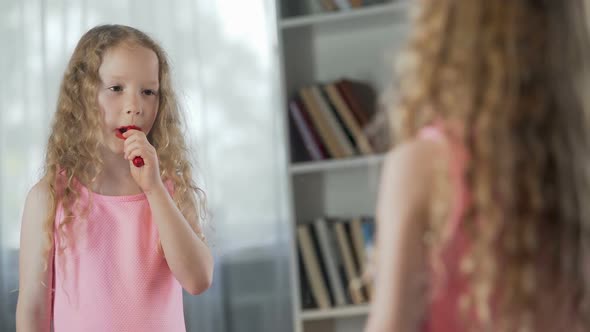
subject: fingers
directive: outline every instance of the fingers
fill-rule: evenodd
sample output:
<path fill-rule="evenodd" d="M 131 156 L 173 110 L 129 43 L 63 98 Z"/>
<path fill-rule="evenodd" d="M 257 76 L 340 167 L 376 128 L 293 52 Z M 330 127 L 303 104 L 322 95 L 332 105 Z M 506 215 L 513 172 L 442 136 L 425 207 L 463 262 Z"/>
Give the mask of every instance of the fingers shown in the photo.
<path fill-rule="evenodd" d="M 140 149 L 146 146 L 144 142 L 136 141 L 134 142 L 125 142 L 124 149 L 124 157 L 127 158 L 132 150 Z"/>
<path fill-rule="evenodd" d="M 142 131 L 134 129 L 130 129 L 121 135 L 126 139 L 126 140 L 131 138 L 134 137 L 134 138 L 141 137 L 141 136 L 146 137 L 146 134 Z"/>
<path fill-rule="evenodd" d="M 131 161 L 136 157 L 140 157 L 145 158 L 143 157 L 147 154 L 145 152 L 140 149 L 135 149 L 131 151 L 124 157 L 128 160 Z"/>
<path fill-rule="evenodd" d="M 147 137 L 142 133 L 138 131 L 134 130 L 137 134 L 130 134 L 126 137 L 124 143 L 123 141 L 124 147 L 124 151 L 128 151 L 129 147 L 137 143 L 144 143 L 149 145 L 149 142 L 147 141 Z M 130 132 L 123 133 L 124 137 Z"/>
<path fill-rule="evenodd" d="M 129 155 L 129 151 L 139 148 L 143 147 L 148 148 L 153 148 L 153 146 L 147 141 L 147 137 L 145 135 L 141 135 L 137 134 L 138 135 L 133 135 L 128 137 L 124 142 L 124 155 L 126 159 Z"/>
<path fill-rule="evenodd" d="M 122 134 L 125 138 L 124 145 L 124 158 L 132 164 L 135 157 L 140 157 L 144 160 L 144 164 L 153 164 L 157 158 L 156 159 L 156 154 L 155 149 L 148 141 L 146 136 L 143 132 L 136 130 L 130 130 Z"/>
<path fill-rule="evenodd" d="M 154 156 L 155 152 L 152 146 L 146 146 L 139 144 L 135 144 L 125 149 L 125 153 L 124 158 L 128 160 L 133 160 L 134 157 L 140 156 L 145 159 L 148 158 L 149 160 L 153 154 Z"/>

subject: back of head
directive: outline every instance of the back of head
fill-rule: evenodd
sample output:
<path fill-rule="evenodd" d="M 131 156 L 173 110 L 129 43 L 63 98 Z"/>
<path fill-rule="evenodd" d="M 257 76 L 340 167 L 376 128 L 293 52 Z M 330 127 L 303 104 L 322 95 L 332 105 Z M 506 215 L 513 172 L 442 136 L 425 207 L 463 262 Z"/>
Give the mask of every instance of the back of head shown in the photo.
<path fill-rule="evenodd" d="M 422 126 L 438 120 L 458 125 L 462 132 L 460 136 L 470 155 L 466 180 L 473 197 L 464 225 L 473 247 L 465 259 L 470 285 L 466 295 L 484 326 L 494 331 L 543 330 L 539 325 L 547 304 L 554 306 L 552 319 L 559 328 L 588 330 L 588 285 L 590 278 L 584 267 L 590 257 L 588 253 L 589 192 L 588 173 L 588 105 L 584 96 L 588 80 L 588 43 L 584 1 L 520 0 L 422 0 L 407 53 L 402 55 L 399 100 L 394 111 L 394 132 L 402 141 L 413 137 Z M 433 246 L 445 246 L 445 240 L 440 236 Z M 490 305 L 493 292 L 495 305 Z"/>

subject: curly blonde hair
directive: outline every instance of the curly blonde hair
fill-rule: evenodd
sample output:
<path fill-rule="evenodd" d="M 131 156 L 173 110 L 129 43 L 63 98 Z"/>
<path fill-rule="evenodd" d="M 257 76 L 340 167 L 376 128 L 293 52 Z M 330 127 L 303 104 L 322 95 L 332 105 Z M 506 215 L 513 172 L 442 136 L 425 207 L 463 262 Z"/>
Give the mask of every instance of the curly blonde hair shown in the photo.
<path fill-rule="evenodd" d="M 464 180 L 473 198 L 461 226 L 471 245 L 461 264 L 469 285 L 463 296 L 469 312 L 477 314 L 477 323 L 468 323 L 473 329 L 481 331 L 532 331 L 549 327 L 540 325 L 548 302 L 552 307 L 552 316 L 556 329 L 565 331 L 590 330 L 588 300 L 590 277 L 587 266 L 590 261 L 589 244 L 590 200 L 588 165 L 590 129 L 586 101 L 588 70 L 586 11 L 581 1 L 519 0 L 424 0 L 416 13 L 413 31 L 406 52 L 400 57 L 398 99 L 392 110 L 393 131 L 398 143 L 412 139 L 423 126 L 438 121 L 460 124 L 464 131 L 460 139 L 470 156 Z M 429 230 L 434 234 L 430 252 L 439 253 L 450 243 L 441 230 L 442 214 L 432 214 Z M 438 194 L 432 199 L 450 207 L 449 196 Z"/>
<path fill-rule="evenodd" d="M 189 151 L 182 133 L 181 113 L 171 83 L 170 70 L 166 55 L 162 48 L 146 34 L 134 28 L 120 25 L 102 25 L 91 29 L 80 39 L 66 68 L 60 89 L 57 106 L 47 147 L 44 174 L 44 180 L 49 184 L 50 200 L 50 208 L 44 230 L 50 243 L 54 243 L 55 220 L 58 204 L 63 205 L 64 217 L 59 223 L 58 231 L 60 235 L 65 235 L 67 226 L 83 213 L 87 213 L 89 205 L 82 209 L 75 204 L 80 196 L 78 182 L 87 185 L 93 183 L 102 170 L 103 164 L 100 151 L 102 136 L 103 119 L 99 110 L 97 95 L 100 83 L 99 70 L 104 55 L 108 50 L 123 44 L 140 46 L 152 50 L 157 56 L 159 64 L 159 99 L 158 112 L 153 126 L 147 137 L 157 151 L 162 179 L 171 182 L 174 187 L 173 199 L 196 233 L 202 235 L 201 222 L 204 216 L 205 206 L 204 194 L 194 183 Z M 64 249 L 64 242 L 60 241 L 60 250 Z"/>

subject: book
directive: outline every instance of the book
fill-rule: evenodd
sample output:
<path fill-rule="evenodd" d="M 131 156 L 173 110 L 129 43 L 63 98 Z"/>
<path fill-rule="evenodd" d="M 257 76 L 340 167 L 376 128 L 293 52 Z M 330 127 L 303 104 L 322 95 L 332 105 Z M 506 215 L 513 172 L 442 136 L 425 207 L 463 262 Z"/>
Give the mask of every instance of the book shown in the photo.
<path fill-rule="evenodd" d="M 353 281 L 358 280 L 359 274 L 355 265 L 354 259 L 349 241 L 346 233 L 345 226 L 343 222 L 337 222 L 334 226 L 338 242 L 338 246 L 340 250 L 341 256 L 343 258 L 347 280 L 348 280 L 347 287 L 349 291 L 351 297 L 354 304 L 361 304 L 366 301 L 361 289 L 355 287 L 351 287 Z"/>
<path fill-rule="evenodd" d="M 328 268 L 325 260 L 321 253 L 320 241 L 317 233 L 315 229 L 312 224 L 308 224 L 309 233 L 310 233 L 314 248 L 318 261 L 322 278 L 326 286 L 327 291 L 330 303 L 333 307 L 336 304 L 335 295 L 330 286 L 330 280 L 328 272 Z"/>
<path fill-rule="evenodd" d="M 345 144 L 350 145 L 354 153 L 357 154 L 358 150 L 354 136 L 352 132 L 346 125 L 345 121 L 342 117 L 337 110 L 335 105 L 329 97 L 325 89 L 321 85 L 317 85 L 318 93 L 323 101 L 327 106 L 327 110 L 331 113 L 336 122 L 338 126 L 341 130 L 346 140 Z"/>
<path fill-rule="evenodd" d="M 365 252 L 365 241 L 362 228 L 362 220 L 360 217 L 356 217 L 351 220 L 350 225 L 350 232 L 352 241 L 353 249 L 357 263 L 359 268 L 359 273 L 361 277 L 367 269 L 368 265 L 368 258 Z M 373 292 L 366 289 L 368 295 Z"/>
<path fill-rule="evenodd" d="M 342 79 L 336 83 L 337 86 L 341 94 L 352 111 L 361 128 L 364 128 L 369 122 L 375 112 L 376 104 L 376 94 L 372 87 L 369 84 L 359 81 L 347 79 Z"/>
<path fill-rule="evenodd" d="M 305 87 L 300 90 L 300 96 L 305 106 L 305 108 L 308 112 L 315 128 L 321 138 L 323 143 L 326 147 L 331 157 L 336 158 L 342 158 L 346 156 L 346 153 L 338 142 L 325 116 L 324 112 L 320 110 L 312 91 L 310 87 Z"/>
<path fill-rule="evenodd" d="M 344 153 L 344 157 L 350 157 L 356 154 L 355 148 L 353 147 L 344 130 L 327 102 L 324 98 L 318 86 L 311 87 L 311 92 L 316 102 L 319 107 L 319 111 L 323 113 L 323 115 L 327 122 L 328 127 L 332 134 L 336 139 L 336 141 L 340 148 Z"/>
<path fill-rule="evenodd" d="M 299 271 L 301 308 L 305 310 L 306 309 L 312 309 L 317 307 L 316 302 L 312 293 L 311 286 L 308 276 L 305 272 L 305 269 L 303 261 L 302 254 L 300 247 L 298 249 L 298 261 Z"/>
<path fill-rule="evenodd" d="M 363 234 L 365 245 L 365 249 L 367 253 L 370 253 L 374 246 L 375 225 L 374 221 L 374 217 L 363 217 L 362 220 L 362 226 Z"/>
<path fill-rule="evenodd" d="M 354 139 L 355 144 L 359 152 L 365 155 L 373 154 L 373 150 L 366 135 L 363 131 L 360 125 L 347 104 L 341 95 L 335 83 L 330 83 L 323 87 L 328 97 L 331 101 L 341 118 L 343 123 L 349 130 Z"/>
<path fill-rule="evenodd" d="M 330 300 L 326 284 L 323 278 L 317 255 L 317 252 L 314 247 L 313 242 L 308 225 L 299 225 L 297 228 L 297 237 L 300 250 L 301 250 L 305 271 L 308 277 L 314 299 L 319 309 L 327 309 L 331 307 Z"/>
<path fill-rule="evenodd" d="M 289 102 L 289 111 L 295 125 L 303 141 L 304 145 L 312 160 L 319 160 L 326 159 L 327 156 L 325 150 L 320 141 L 319 136 L 315 131 L 315 129 L 312 125 L 307 113 L 304 109 L 304 107 L 299 98 L 295 98 Z"/>
<path fill-rule="evenodd" d="M 325 218 L 319 218 L 314 221 L 313 225 L 318 239 L 320 252 L 322 256 L 327 271 L 329 283 L 329 287 L 334 295 L 334 304 L 337 306 L 342 306 L 346 304 L 345 289 L 342 282 L 338 269 L 336 253 L 332 245 L 332 234 L 330 232 Z"/>
<path fill-rule="evenodd" d="M 375 231 L 375 222 L 373 217 L 364 217 L 361 224 L 362 230 L 363 240 L 365 247 L 364 252 L 365 260 L 368 264 L 369 259 L 373 256 Z M 374 289 L 372 284 L 370 282 L 366 288 L 368 295 L 369 299 L 372 299 L 374 294 Z"/>

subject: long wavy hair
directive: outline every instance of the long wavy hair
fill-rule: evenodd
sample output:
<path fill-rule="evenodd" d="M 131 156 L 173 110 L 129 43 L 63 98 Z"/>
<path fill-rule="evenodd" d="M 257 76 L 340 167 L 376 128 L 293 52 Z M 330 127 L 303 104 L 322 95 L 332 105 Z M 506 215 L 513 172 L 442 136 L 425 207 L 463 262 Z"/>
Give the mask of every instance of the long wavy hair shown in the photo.
<path fill-rule="evenodd" d="M 170 70 L 166 55 L 162 48 L 146 34 L 134 28 L 120 25 L 104 25 L 93 28 L 83 35 L 75 49 L 64 73 L 46 152 L 44 179 L 50 186 L 50 208 L 45 225 L 45 233 L 51 244 L 56 231 L 69 241 L 59 241 L 59 251 L 63 251 L 66 242 L 76 241 L 72 238 L 67 238 L 66 230 L 71 223 L 78 222 L 77 218 L 88 211 L 88 205 L 83 209 L 76 204 L 80 194 L 80 184 L 91 185 L 102 171 L 103 163 L 101 152 L 103 119 L 98 105 L 97 94 L 100 83 L 99 70 L 104 55 L 108 50 L 121 45 L 133 45 L 148 48 L 156 53 L 159 64 L 159 99 L 158 112 L 153 126 L 147 137 L 157 151 L 162 179 L 171 182 L 174 187 L 174 201 L 188 221 L 195 232 L 202 236 L 201 225 L 205 210 L 205 196 L 194 182 L 189 150 L 182 133 L 183 125 L 182 116 L 171 83 Z M 54 225 L 58 204 L 63 205 L 64 215 L 57 228 Z"/>
<path fill-rule="evenodd" d="M 471 203 L 460 226 L 468 238 L 470 249 L 461 260 L 462 272 L 469 284 L 463 298 L 465 319 L 475 313 L 477 324 L 471 328 L 481 331 L 528 331 L 545 330 L 540 321 L 551 320 L 559 331 L 590 330 L 589 320 L 590 214 L 588 116 L 588 45 L 585 9 L 582 1 L 521 0 L 422 0 L 414 15 L 414 28 L 407 48 L 398 62 L 397 101 L 392 108 L 393 130 L 397 143 L 412 139 L 423 126 L 439 121 L 458 124 L 463 133 L 457 136 L 467 151 L 469 158 L 464 180 L 471 195 Z M 440 253 L 451 242 L 443 233 L 444 214 L 433 213 L 428 228 L 434 239 L 427 242 L 431 253 Z M 450 207 L 450 195 L 436 193 L 433 200 Z M 551 305 L 551 319 L 542 316 Z"/>

